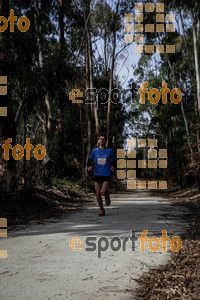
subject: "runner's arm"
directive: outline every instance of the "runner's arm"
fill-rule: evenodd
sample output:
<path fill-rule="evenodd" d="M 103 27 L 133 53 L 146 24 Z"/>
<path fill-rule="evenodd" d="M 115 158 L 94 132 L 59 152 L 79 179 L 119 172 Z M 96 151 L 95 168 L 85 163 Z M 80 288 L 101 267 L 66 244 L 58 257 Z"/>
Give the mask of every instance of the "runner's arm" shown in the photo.
<path fill-rule="evenodd" d="M 92 162 L 93 160 L 89 158 L 88 159 L 87 164 L 87 168 L 91 166 L 92 166 Z"/>
<path fill-rule="evenodd" d="M 93 170 L 92 161 L 94 161 L 90 158 L 88 158 L 87 165 L 87 171 L 90 172 Z"/>

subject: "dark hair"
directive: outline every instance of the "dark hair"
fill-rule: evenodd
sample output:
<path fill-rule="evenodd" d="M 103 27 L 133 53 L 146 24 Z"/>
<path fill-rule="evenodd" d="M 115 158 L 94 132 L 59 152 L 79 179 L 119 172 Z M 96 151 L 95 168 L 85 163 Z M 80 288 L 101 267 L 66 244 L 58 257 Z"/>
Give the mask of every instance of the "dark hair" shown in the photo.
<path fill-rule="evenodd" d="M 99 134 L 98 136 L 98 140 L 101 136 L 105 137 L 105 141 L 107 141 L 107 135 L 102 133 L 103 134 Z"/>

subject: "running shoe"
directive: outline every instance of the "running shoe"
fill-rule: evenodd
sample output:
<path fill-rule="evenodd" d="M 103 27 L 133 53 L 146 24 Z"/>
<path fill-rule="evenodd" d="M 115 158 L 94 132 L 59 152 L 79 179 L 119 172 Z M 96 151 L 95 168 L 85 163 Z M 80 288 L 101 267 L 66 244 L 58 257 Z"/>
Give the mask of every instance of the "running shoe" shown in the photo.
<path fill-rule="evenodd" d="M 100 210 L 98 214 L 100 216 L 105 216 L 105 210 L 103 209 L 104 210 Z"/>
<path fill-rule="evenodd" d="M 110 197 L 106 199 L 105 200 L 106 206 L 109 206 L 111 203 Z"/>

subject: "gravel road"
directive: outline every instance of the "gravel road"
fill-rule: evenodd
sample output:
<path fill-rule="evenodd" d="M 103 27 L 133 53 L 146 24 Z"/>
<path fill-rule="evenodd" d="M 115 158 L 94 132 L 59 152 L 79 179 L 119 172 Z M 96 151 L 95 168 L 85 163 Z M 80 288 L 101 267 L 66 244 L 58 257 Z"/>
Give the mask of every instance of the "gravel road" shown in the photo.
<path fill-rule="evenodd" d="M 187 212 L 186 208 L 175 206 L 162 197 L 152 195 L 147 191 L 136 191 L 127 193 L 111 195 L 112 204 L 106 208 L 106 217 L 99 217 L 96 201 L 92 202 L 90 207 L 81 212 L 77 212 L 58 219 L 48 220 L 43 224 L 35 224 L 26 228 L 20 227 L 8 233 L 8 238 L 0 238 L 0 250 L 8 249 L 8 259 L 0 259 L 0 299 L 7 300 L 15 299 L 20 300 L 72 299 L 76 300 L 111 299 L 122 300 L 135 298 L 134 291 L 137 279 L 150 269 L 166 263 L 170 258 L 171 250 L 168 242 L 168 252 L 162 253 L 161 245 L 157 252 L 151 252 L 148 248 L 148 240 L 145 244 L 145 252 L 140 252 L 140 242 L 136 240 L 133 252 L 133 244 L 130 238 L 134 230 L 136 238 L 140 236 L 143 230 L 148 230 L 148 238 L 154 235 L 158 237 L 162 236 L 162 230 L 167 230 L 167 235 L 171 238 L 183 234 L 187 227 L 184 217 Z M 83 251 L 74 251 L 68 246 L 73 237 L 79 237 L 83 241 L 83 245 L 76 246 L 77 249 L 82 247 Z M 92 248 L 91 244 L 86 244 L 86 238 L 91 241 L 93 236 L 93 246 L 97 246 L 95 251 L 85 251 Z M 114 241 L 113 237 L 119 237 L 118 241 Z M 126 248 L 121 247 L 125 243 Z M 126 237 L 127 242 L 123 242 Z M 118 248 L 118 251 L 112 251 Z"/>

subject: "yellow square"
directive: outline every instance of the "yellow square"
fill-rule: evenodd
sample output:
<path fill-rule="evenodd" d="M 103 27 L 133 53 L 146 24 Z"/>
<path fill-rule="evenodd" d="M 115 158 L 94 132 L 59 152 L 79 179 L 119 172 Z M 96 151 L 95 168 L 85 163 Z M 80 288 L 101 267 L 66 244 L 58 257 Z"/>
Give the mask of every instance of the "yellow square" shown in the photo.
<path fill-rule="evenodd" d="M 143 12 L 143 3 L 136 3 L 135 6 L 135 12 Z"/>
<path fill-rule="evenodd" d="M 125 168 L 125 160 L 121 159 L 119 160 L 117 160 L 117 168 Z"/>
<path fill-rule="evenodd" d="M 164 12 L 164 3 L 156 3 L 156 12 Z"/>
<path fill-rule="evenodd" d="M 167 160 L 159 160 L 159 168 L 167 168 Z"/>
<path fill-rule="evenodd" d="M 159 149 L 159 158 L 167 158 L 167 149 Z"/>
<path fill-rule="evenodd" d="M 175 14 L 166 14 L 166 22 L 175 22 Z"/>
<path fill-rule="evenodd" d="M 167 189 L 167 181 L 159 181 L 159 189 Z"/>
<path fill-rule="evenodd" d="M 157 160 L 148 160 L 148 168 L 157 168 Z"/>
<path fill-rule="evenodd" d="M 153 12 L 154 10 L 154 3 L 147 3 L 145 6 L 145 11 L 148 12 Z"/>
<path fill-rule="evenodd" d="M 138 189 L 146 189 L 146 181 L 138 181 Z"/>
<path fill-rule="evenodd" d="M 124 24 L 124 30 L 126 33 L 129 32 L 133 32 L 133 24 Z"/>
<path fill-rule="evenodd" d="M 0 76 L 0 84 L 7 84 L 7 76 Z"/>
<path fill-rule="evenodd" d="M 157 147 L 157 139 L 148 139 L 148 147 Z"/>
<path fill-rule="evenodd" d="M 117 158 L 125 158 L 125 150 L 123 149 L 117 149 Z"/>
<path fill-rule="evenodd" d="M 133 35 L 131 34 L 125 34 L 125 43 L 132 43 L 133 41 Z"/>
<path fill-rule="evenodd" d="M 175 53 L 175 45 L 166 45 L 166 53 Z"/>
<path fill-rule="evenodd" d="M 154 24 L 146 24 L 145 27 L 145 32 L 154 32 Z"/>
<path fill-rule="evenodd" d="M 127 175 L 128 179 L 136 178 L 136 170 L 128 170 Z"/>
<path fill-rule="evenodd" d="M 164 14 L 156 14 L 156 22 L 163 22 L 164 24 Z"/>
<path fill-rule="evenodd" d="M 136 189 L 136 180 L 128 180 L 127 183 L 127 189 Z"/>
<path fill-rule="evenodd" d="M 154 53 L 154 45 L 145 45 L 145 53 Z"/>
<path fill-rule="evenodd" d="M 146 139 L 138 139 L 138 147 L 146 147 Z"/>
<path fill-rule="evenodd" d="M 125 179 L 126 175 L 125 177 L 125 170 L 117 170 L 117 178 L 120 179 Z"/>
<path fill-rule="evenodd" d="M 128 153 L 128 158 L 136 158 L 136 150 L 130 150 L 129 148 Z"/>
<path fill-rule="evenodd" d="M 164 24 L 156 24 L 156 32 L 164 32 Z"/>
<path fill-rule="evenodd" d="M 0 218 L 0 227 L 7 227 L 7 219 L 5 218 Z"/>
<path fill-rule="evenodd" d="M 143 45 L 135 45 L 135 53 L 143 53 Z"/>
<path fill-rule="evenodd" d="M 164 53 L 164 45 L 156 45 L 156 53 Z"/>
<path fill-rule="evenodd" d="M 166 32 L 175 32 L 175 25 L 173 24 L 166 24 Z"/>
<path fill-rule="evenodd" d="M 148 157 L 151 158 L 157 158 L 157 150 L 155 149 L 149 149 L 148 152 Z"/>
<path fill-rule="evenodd" d="M 143 32 L 143 24 L 135 24 L 135 32 Z"/>
<path fill-rule="evenodd" d="M 157 181 L 148 181 L 148 189 L 157 189 Z"/>
<path fill-rule="evenodd" d="M 128 147 L 136 147 L 136 139 L 128 139 Z"/>
<path fill-rule="evenodd" d="M 0 86 L 0 95 L 7 95 L 7 86 Z"/>
<path fill-rule="evenodd" d="M 7 250 L 0 250 L 0 258 L 7 258 Z"/>
<path fill-rule="evenodd" d="M 125 14 L 125 20 L 123 21 L 128 22 L 133 22 L 133 13 L 129 13 L 131 14 Z"/>
<path fill-rule="evenodd" d="M 143 20 L 143 14 L 136 14 L 135 17 L 135 22 L 141 22 L 142 24 Z"/>
<path fill-rule="evenodd" d="M 127 160 L 127 168 L 136 168 L 136 160 Z"/>
<path fill-rule="evenodd" d="M 125 43 L 131 44 L 132 42 L 133 44 L 133 34 L 125 34 Z"/>
<path fill-rule="evenodd" d="M 142 34 L 138 34 L 136 35 L 135 36 L 135 43 L 143 43 L 143 39 L 144 35 Z"/>
<path fill-rule="evenodd" d="M 7 237 L 7 229 L 0 229 L 0 237 Z"/>
<path fill-rule="evenodd" d="M 146 160 L 138 160 L 138 168 L 146 168 Z"/>

